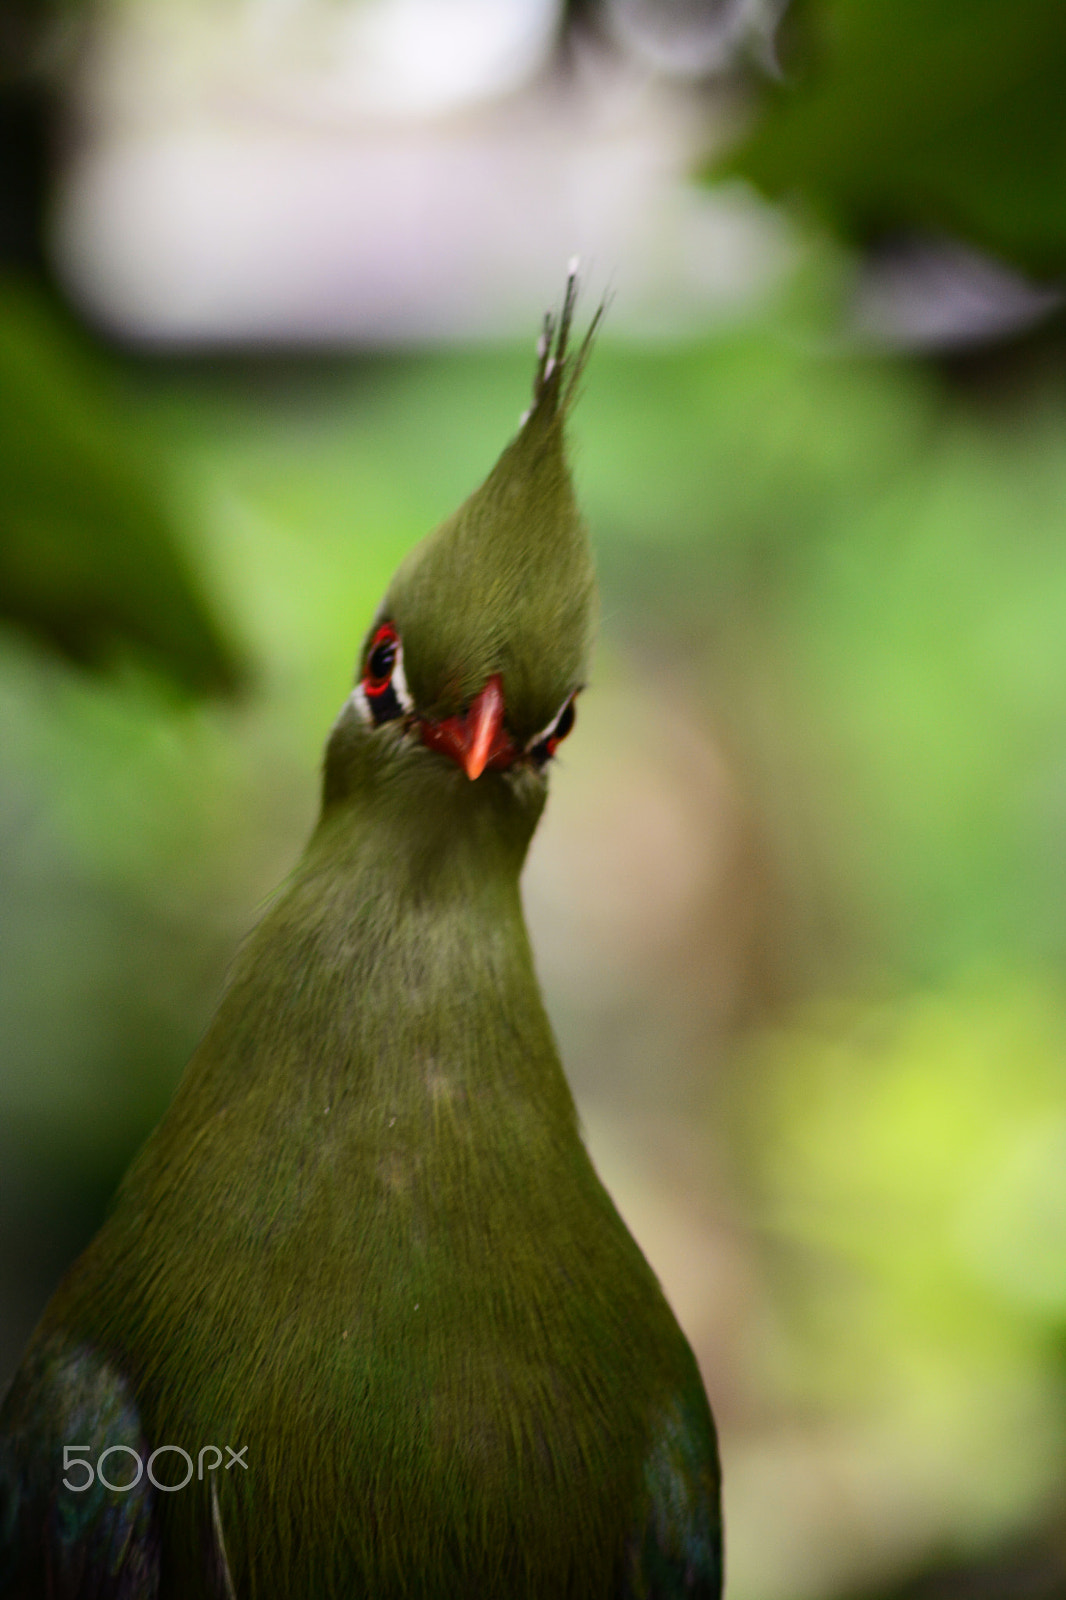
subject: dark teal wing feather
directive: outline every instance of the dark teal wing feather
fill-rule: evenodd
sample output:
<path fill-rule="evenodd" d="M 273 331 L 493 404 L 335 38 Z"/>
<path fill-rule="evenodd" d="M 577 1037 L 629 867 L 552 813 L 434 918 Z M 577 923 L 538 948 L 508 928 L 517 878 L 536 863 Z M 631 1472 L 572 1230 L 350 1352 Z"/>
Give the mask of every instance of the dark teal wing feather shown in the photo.
<path fill-rule="evenodd" d="M 694 1365 L 693 1380 L 661 1416 L 645 1463 L 646 1515 L 644 1525 L 631 1543 L 629 1569 L 621 1600 L 720 1600 L 723 1574 L 718 1452 L 713 1421 L 700 1377 Z"/>
<path fill-rule="evenodd" d="M 160 1556 L 154 1490 L 143 1467 L 150 1453 L 128 1383 L 102 1357 L 87 1349 L 53 1337 L 30 1350 L 0 1410 L 0 1593 L 8 1600 L 155 1600 L 159 1590 Z M 130 1482 L 136 1475 L 135 1451 L 143 1465 L 138 1483 L 128 1490 L 106 1488 L 94 1469 L 101 1451 L 114 1445 L 124 1447 L 110 1458 L 104 1470 L 113 1483 Z M 93 1467 L 91 1484 L 86 1469 L 64 1465 L 64 1446 L 88 1446 L 83 1456 Z M 71 1483 L 88 1482 L 84 1491 L 64 1485 Z"/>

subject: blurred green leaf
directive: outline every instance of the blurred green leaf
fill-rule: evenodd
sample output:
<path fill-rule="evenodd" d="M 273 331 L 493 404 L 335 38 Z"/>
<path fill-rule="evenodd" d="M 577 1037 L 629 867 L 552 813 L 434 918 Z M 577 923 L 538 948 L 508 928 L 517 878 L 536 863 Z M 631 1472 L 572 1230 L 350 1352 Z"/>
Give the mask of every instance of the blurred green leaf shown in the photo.
<path fill-rule="evenodd" d="M 863 241 L 898 230 L 920 230 L 960 237 L 1037 275 L 1056 275 L 1066 269 L 1066 122 L 1062 110 L 1066 73 L 1066 8 L 1057 0 L 812 0 L 806 0 L 786 25 L 799 38 L 800 70 L 765 92 L 761 113 L 740 146 L 715 173 L 741 174 L 772 198 L 799 198 L 847 236 Z"/>
<path fill-rule="evenodd" d="M 197 692 L 233 690 L 239 675 L 235 652 L 216 621 L 185 554 L 167 500 L 163 457 L 129 415 L 124 415 L 97 365 L 42 295 L 25 284 L 0 280 L 0 615 L 43 639 L 73 661 L 102 669 L 131 649 L 179 687 Z"/>

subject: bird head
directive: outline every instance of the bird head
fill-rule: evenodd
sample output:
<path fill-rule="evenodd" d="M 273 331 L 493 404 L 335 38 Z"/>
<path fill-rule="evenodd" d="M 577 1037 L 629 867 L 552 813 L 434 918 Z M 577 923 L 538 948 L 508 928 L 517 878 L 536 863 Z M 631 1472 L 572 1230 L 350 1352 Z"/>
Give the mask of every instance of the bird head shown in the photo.
<path fill-rule="evenodd" d="M 573 726 L 575 697 L 584 683 L 594 621 L 595 580 L 587 532 L 576 504 L 565 453 L 564 427 L 600 313 L 575 354 L 568 351 L 577 280 L 571 269 L 560 317 L 547 316 L 540 339 L 531 407 L 487 479 L 448 520 L 414 549 L 397 571 L 364 641 L 352 694 L 338 720 L 326 756 L 325 803 L 347 791 L 357 768 L 395 763 L 446 779 L 492 786 L 497 774 L 509 779 L 512 790 L 534 791 L 557 747 Z"/>

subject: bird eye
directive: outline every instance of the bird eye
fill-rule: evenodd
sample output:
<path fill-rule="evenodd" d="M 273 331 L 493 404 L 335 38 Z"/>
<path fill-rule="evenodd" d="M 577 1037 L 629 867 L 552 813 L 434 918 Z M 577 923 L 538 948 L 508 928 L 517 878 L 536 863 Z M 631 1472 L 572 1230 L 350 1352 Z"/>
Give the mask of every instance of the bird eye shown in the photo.
<path fill-rule="evenodd" d="M 393 623 L 384 623 L 376 631 L 371 641 L 361 680 L 355 692 L 355 698 L 366 719 L 376 725 L 402 717 L 412 710 L 412 703 L 405 680 L 402 661 L 402 647 L 398 632 Z"/>
<path fill-rule="evenodd" d="M 376 634 L 367 661 L 364 678 L 364 687 L 371 693 L 381 693 L 390 680 L 396 659 L 398 642 L 398 637 L 392 625 L 384 625 Z"/>
<path fill-rule="evenodd" d="M 553 756 L 558 746 L 571 732 L 576 720 L 576 691 L 566 701 L 550 724 L 530 741 L 526 747 L 527 753 L 533 761 L 542 764 Z"/>

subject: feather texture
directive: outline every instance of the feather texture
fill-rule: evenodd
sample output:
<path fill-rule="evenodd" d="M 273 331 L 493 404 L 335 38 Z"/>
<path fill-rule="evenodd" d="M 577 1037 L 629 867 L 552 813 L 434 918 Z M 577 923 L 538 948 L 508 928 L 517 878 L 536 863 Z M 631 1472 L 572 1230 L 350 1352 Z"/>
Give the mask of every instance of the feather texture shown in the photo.
<path fill-rule="evenodd" d="M 519 897 L 518 876 L 546 796 L 546 774 L 528 761 L 470 782 L 461 767 L 417 741 L 404 719 L 374 727 L 349 700 L 329 739 L 321 820 L 293 877 L 238 956 L 222 1001 L 166 1116 L 127 1175 L 104 1227 L 54 1297 L 0 1418 L 7 1439 L 0 1539 L 16 1596 L 320 1600 L 460 1597 L 714 1597 L 721 1587 L 714 1429 L 695 1362 L 654 1278 L 590 1165 L 537 985 Z M 532 411 L 485 484 L 400 570 L 382 609 L 398 626 L 414 702 L 427 710 L 458 709 L 498 672 L 516 737 L 543 726 L 585 675 L 594 601 L 591 559 L 566 468 L 562 427 L 589 344 L 567 363 L 572 291 L 541 350 Z M 160 1447 L 245 1449 L 246 1467 L 204 1473 L 181 1490 L 80 1498 L 59 1486 L 62 1442 Z"/>

